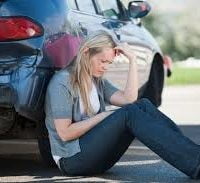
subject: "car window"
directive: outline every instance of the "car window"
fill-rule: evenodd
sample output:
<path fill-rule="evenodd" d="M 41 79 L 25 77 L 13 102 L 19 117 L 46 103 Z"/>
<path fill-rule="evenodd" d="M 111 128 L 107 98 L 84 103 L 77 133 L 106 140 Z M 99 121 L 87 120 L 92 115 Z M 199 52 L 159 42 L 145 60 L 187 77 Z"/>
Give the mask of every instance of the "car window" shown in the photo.
<path fill-rule="evenodd" d="M 85 12 L 93 14 L 97 14 L 96 13 L 92 0 L 76 0 L 78 5 L 79 10 Z"/>
<path fill-rule="evenodd" d="M 100 7 L 101 11 L 102 14 L 108 18 L 118 19 L 119 10 L 117 5 L 117 1 L 115 0 L 99 0 L 97 1 Z"/>
<path fill-rule="evenodd" d="M 126 8 L 127 10 L 128 8 L 128 6 L 129 2 L 133 1 L 131 0 L 121 0 L 121 1 Z"/>
<path fill-rule="evenodd" d="M 68 0 L 69 6 L 72 10 L 73 9 L 77 10 L 77 6 L 76 5 L 75 0 Z"/>

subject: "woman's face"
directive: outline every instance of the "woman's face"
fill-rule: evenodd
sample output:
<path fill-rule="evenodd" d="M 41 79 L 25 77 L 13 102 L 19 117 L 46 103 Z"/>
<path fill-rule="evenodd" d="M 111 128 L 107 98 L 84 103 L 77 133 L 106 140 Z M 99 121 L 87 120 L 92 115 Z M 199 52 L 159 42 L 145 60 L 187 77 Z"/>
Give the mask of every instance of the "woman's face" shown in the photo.
<path fill-rule="evenodd" d="M 103 76 L 103 74 L 107 71 L 109 64 L 111 64 L 112 63 L 115 56 L 115 52 L 113 48 L 108 47 L 104 47 L 106 48 L 103 48 L 102 52 L 98 53 L 91 57 L 92 71 L 92 75 L 95 77 L 99 77 Z"/>

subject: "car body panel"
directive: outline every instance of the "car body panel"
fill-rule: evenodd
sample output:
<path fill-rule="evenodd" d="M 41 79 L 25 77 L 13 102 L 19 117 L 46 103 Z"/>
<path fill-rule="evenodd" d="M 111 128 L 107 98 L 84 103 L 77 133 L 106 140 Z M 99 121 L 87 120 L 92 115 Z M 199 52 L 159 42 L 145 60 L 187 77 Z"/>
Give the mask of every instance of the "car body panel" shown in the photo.
<path fill-rule="evenodd" d="M 76 56 L 81 40 L 91 32 L 98 30 L 106 30 L 118 39 L 119 42 L 128 42 L 132 47 L 137 57 L 140 93 L 148 81 L 153 60 L 156 54 L 163 55 L 156 42 L 148 31 L 134 20 L 123 20 L 106 17 L 98 13 L 101 9 L 97 2 L 94 8 L 96 12 L 92 13 L 71 9 L 68 0 L 43 0 L 41 4 L 34 0 L 7 0 L 0 4 L 0 17 L 23 17 L 32 20 L 37 24 L 42 26 L 44 32 L 41 36 L 17 41 L 4 41 L 0 42 L 0 130 L 0 135 L 6 132 L 12 127 L 12 122 L 2 131 L 1 127 L 9 123 L 10 110 L 14 114 L 20 115 L 31 121 L 38 122 L 44 121 L 44 112 L 43 108 L 45 97 L 45 92 L 49 81 L 52 75 L 58 70 L 67 66 L 73 59 Z M 3 116 L 3 113 L 8 115 Z"/>

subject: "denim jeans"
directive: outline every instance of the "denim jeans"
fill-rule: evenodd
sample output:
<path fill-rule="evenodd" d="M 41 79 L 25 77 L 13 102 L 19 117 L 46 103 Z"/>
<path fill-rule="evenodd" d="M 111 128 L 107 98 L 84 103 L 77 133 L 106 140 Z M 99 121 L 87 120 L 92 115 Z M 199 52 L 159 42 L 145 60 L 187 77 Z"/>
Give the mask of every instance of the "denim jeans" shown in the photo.
<path fill-rule="evenodd" d="M 102 173 L 112 167 L 120 158 L 128 148 L 135 136 L 144 144 L 166 161 L 184 173 L 192 178 L 199 178 L 200 160 L 200 146 L 196 144 L 188 138 L 183 135 L 183 134 L 174 122 L 157 109 L 148 99 L 142 99 L 130 104 L 129 104 L 119 109 L 103 120 L 97 125 L 80 138 L 80 142 L 81 152 L 69 158 L 61 158 L 60 163 L 62 172 L 68 175 L 92 175 Z"/>

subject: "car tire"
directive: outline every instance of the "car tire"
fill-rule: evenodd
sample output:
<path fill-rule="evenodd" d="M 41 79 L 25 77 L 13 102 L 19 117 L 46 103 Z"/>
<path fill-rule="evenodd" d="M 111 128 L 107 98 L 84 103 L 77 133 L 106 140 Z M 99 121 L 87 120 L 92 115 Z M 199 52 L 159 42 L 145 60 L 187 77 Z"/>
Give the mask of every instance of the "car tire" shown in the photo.
<path fill-rule="evenodd" d="M 147 83 L 146 87 L 142 96 L 142 98 L 146 98 L 150 100 L 156 107 L 159 107 L 161 105 L 162 99 L 162 94 L 164 83 L 164 72 L 163 61 L 161 57 L 162 56 L 157 55 L 156 57 L 155 55 L 154 61 L 153 61 L 150 73 L 149 79 Z"/>
<path fill-rule="evenodd" d="M 56 167 L 56 165 L 51 153 L 50 143 L 49 141 L 48 132 L 47 130 L 44 122 L 40 122 L 38 126 L 39 126 L 38 133 L 39 131 L 38 140 L 38 145 L 41 157 L 45 165 L 49 167 Z"/>

